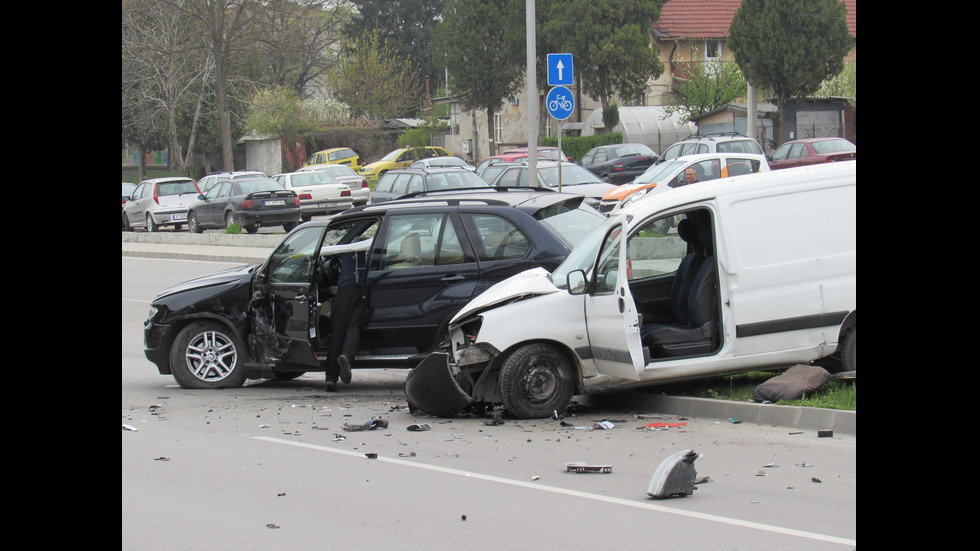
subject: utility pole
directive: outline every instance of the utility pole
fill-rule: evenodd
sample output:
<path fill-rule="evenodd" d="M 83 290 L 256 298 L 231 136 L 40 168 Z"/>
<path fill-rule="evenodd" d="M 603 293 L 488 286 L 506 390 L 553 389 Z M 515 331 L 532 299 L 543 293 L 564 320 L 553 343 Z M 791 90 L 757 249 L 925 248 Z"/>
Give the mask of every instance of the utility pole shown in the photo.
<path fill-rule="evenodd" d="M 528 124 L 528 183 L 532 186 L 536 186 L 538 126 L 538 105 L 536 79 L 536 38 L 535 15 L 535 0 L 526 0 L 526 14 L 527 86 L 526 97 Z"/>

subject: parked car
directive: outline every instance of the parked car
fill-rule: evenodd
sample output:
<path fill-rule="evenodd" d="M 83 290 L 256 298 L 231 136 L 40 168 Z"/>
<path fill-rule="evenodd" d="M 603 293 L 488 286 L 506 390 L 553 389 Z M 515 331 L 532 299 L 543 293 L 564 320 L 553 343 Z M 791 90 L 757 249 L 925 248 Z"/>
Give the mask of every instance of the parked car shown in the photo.
<path fill-rule="evenodd" d="M 370 197 L 370 189 L 366 178 L 359 175 L 347 165 L 337 164 L 322 164 L 324 165 L 309 166 L 298 169 L 296 172 L 322 171 L 328 174 L 340 182 L 347 185 L 350 189 L 353 206 L 366 205 Z"/>
<path fill-rule="evenodd" d="M 464 160 L 458 157 L 452 156 L 446 157 L 435 157 L 419 160 L 410 165 L 410 168 L 427 168 L 450 167 L 457 167 L 466 169 L 471 171 L 475 171 L 475 167 L 469 164 Z"/>
<path fill-rule="evenodd" d="M 358 173 L 373 182 L 377 182 L 381 175 L 392 169 L 407 167 L 416 161 L 420 159 L 442 156 L 451 156 L 450 152 L 444 148 L 432 146 L 426 146 L 419 155 L 414 148 L 407 148 L 397 149 L 389 153 L 378 161 L 365 165 Z"/>
<path fill-rule="evenodd" d="M 122 228 L 126 229 L 127 225 L 125 215 L 125 205 L 131 196 L 133 192 L 136 188 L 136 184 L 126 182 L 122 182 Z"/>
<path fill-rule="evenodd" d="M 557 161 L 561 158 L 562 162 L 572 162 L 572 158 L 556 147 L 552 146 L 537 146 L 537 153 L 547 158 L 548 160 Z M 529 147 L 525 146 L 505 150 L 502 154 L 507 155 L 515 154 L 527 156 L 529 151 Z"/>
<path fill-rule="evenodd" d="M 476 174 L 489 182 L 493 179 L 484 176 L 490 167 L 503 163 L 515 163 L 522 162 L 526 163 L 529 158 L 526 151 L 520 152 L 509 153 L 492 156 L 485 158 L 478 164 L 475 170 Z M 537 157 L 539 162 L 551 160 L 539 153 Z"/>
<path fill-rule="evenodd" d="M 683 187 L 611 215 L 606 223 L 580 242 L 557 270 L 532 269 L 511 277 L 477 296 L 452 318 L 440 346 L 406 376 L 405 392 L 410 405 L 431 415 L 452 416 L 471 405 L 502 403 L 509 416 L 540 419 L 563 411 L 574 395 L 618 390 L 804 363 L 837 354 L 845 371 L 856 371 L 856 162 L 817 165 Z M 678 221 L 676 234 L 662 235 L 654 230 L 667 217 Z"/>
<path fill-rule="evenodd" d="M 305 166 L 314 166 L 328 164 L 337 164 L 346 165 L 356 172 L 361 168 L 359 155 L 353 149 L 345 147 L 339 147 L 318 151 L 313 154 Z"/>
<path fill-rule="evenodd" d="M 161 374 L 170 375 L 184 388 L 237 387 L 248 377 L 290 378 L 307 371 L 323 371 L 330 335 L 330 311 L 337 277 L 335 255 L 358 245 L 367 252 L 367 272 L 361 284 L 366 315 L 354 367 L 412 367 L 434 349 L 449 319 L 472 298 L 499 281 L 530 268 L 555 269 L 575 246 L 575 242 L 603 223 L 605 217 L 582 203 L 581 196 L 528 189 L 498 190 L 401 200 L 351 209 L 328 220 L 319 219 L 300 225 L 287 235 L 265 263 L 229 269 L 167 288 L 153 300 L 144 328 L 144 353 Z"/>
<path fill-rule="evenodd" d="M 656 152 L 644 144 L 633 143 L 615 144 L 599 146 L 591 149 L 584 154 L 579 164 L 608 183 L 617 184 L 629 182 L 641 174 L 654 163 L 658 156 Z"/>
<path fill-rule="evenodd" d="M 301 206 L 300 218 L 305 222 L 310 220 L 315 215 L 325 215 L 343 211 L 354 206 L 349 186 L 340 182 L 325 172 L 314 171 L 312 172 L 294 172 L 274 175 L 271 179 L 280 185 L 285 189 L 294 191 L 299 197 Z"/>
<path fill-rule="evenodd" d="M 219 182 L 231 179 L 240 178 L 257 177 L 266 177 L 266 175 L 260 171 L 250 170 L 243 170 L 245 171 L 224 172 L 212 173 L 202 178 L 197 182 L 201 193 L 206 193 Z"/>
<path fill-rule="evenodd" d="M 371 194 L 370 205 L 378 204 L 421 192 L 450 190 L 486 188 L 490 185 L 470 171 L 458 167 L 454 168 L 437 168 L 421 169 L 413 168 L 388 171 L 380 179 Z"/>
<path fill-rule="evenodd" d="M 183 177 L 165 177 L 145 180 L 139 184 L 123 207 L 124 224 L 126 229 L 142 227 L 151 232 L 157 232 L 161 227 L 170 226 L 179 231 L 187 220 L 188 208 L 200 192 L 194 180 Z"/>
<path fill-rule="evenodd" d="M 764 155 L 764 151 L 756 140 L 742 134 L 731 132 L 725 133 L 713 133 L 693 135 L 671 145 L 653 164 L 658 164 L 681 156 L 706 153 L 744 153 Z"/>
<path fill-rule="evenodd" d="M 269 226 L 282 225 L 287 232 L 293 229 L 300 221 L 301 209 L 301 202 L 299 197 L 294 191 L 285 189 L 281 185 L 269 178 L 243 178 L 220 182 L 207 193 L 199 195 L 198 200 L 189 207 L 187 215 L 189 230 L 198 234 L 209 228 L 227 229 L 234 221 L 249 233 L 256 233 L 260 226 Z"/>
<path fill-rule="evenodd" d="M 594 208 L 598 208 L 602 195 L 616 186 L 602 181 L 592 173 L 578 165 L 571 163 L 561 163 L 550 161 L 538 161 L 537 166 L 537 187 L 546 187 L 559 191 L 584 195 L 587 203 Z M 525 165 L 506 167 L 490 184 L 496 187 L 529 187 L 528 167 Z M 561 170 L 559 175 L 559 163 Z"/>
<path fill-rule="evenodd" d="M 645 197 L 683 186 L 688 184 L 685 174 L 689 167 L 695 172 L 697 182 L 703 182 L 726 177 L 759 172 L 768 172 L 770 168 L 765 155 L 712 153 L 682 156 L 661 164 L 653 166 L 629 183 L 610 190 L 602 198 L 599 208 L 602 213 L 608 213 L 620 207 Z"/>
<path fill-rule="evenodd" d="M 492 182 L 505 168 L 512 166 L 524 166 L 526 163 L 517 161 L 509 162 L 502 161 L 500 162 L 491 163 L 484 166 L 482 172 L 477 171 L 477 174 L 486 182 Z"/>
<path fill-rule="evenodd" d="M 769 162 L 772 169 L 778 169 L 815 164 L 852 160 L 856 160 L 856 145 L 846 139 L 837 137 L 826 137 L 822 138 L 806 138 L 789 141 L 784 143 L 769 156 Z"/>

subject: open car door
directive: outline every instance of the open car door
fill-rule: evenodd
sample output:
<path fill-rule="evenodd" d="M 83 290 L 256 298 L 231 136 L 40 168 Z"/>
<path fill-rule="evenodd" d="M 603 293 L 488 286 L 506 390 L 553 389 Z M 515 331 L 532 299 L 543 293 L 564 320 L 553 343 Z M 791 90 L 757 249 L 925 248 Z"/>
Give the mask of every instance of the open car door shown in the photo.
<path fill-rule="evenodd" d="M 253 284 L 252 297 L 248 308 L 251 321 L 250 346 L 254 360 L 279 367 L 288 366 L 309 368 L 321 365 L 315 353 L 318 338 L 317 323 L 319 312 L 314 274 L 320 242 L 325 231 L 325 227 L 310 227 L 295 231 L 280 244 L 263 267 Z"/>
<path fill-rule="evenodd" d="M 629 262 L 625 223 L 611 227 L 604 240 L 592 273 L 592 280 L 584 297 L 586 325 L 594 361 L 599 372 L 606 375 L 638 381 L 645 365 L 640 334 L 639 317 L 628 283 Z"/>

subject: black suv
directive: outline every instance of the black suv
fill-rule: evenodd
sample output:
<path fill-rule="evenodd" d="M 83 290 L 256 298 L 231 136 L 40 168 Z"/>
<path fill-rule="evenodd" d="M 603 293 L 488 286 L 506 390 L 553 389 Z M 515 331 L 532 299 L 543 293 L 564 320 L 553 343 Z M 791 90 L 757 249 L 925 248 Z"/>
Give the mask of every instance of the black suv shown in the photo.
<path fill-rule="evenodd" d="M 377 204 L 421 192 L 463 189 L 488 188 L 489 184 L 478 176 L 472 171 L 459 167 L 449 168 L 410 168 L 390 170 L 382 175 L 371 194 L 369 204 Z"/>
<path fill-rule="evenodd" d="M 308 371 L 323 371 L 330 335 L 329 314 L 338 274 L 334 255 L 355 244 L 367 246 L 367 271 L 362 286 L 364 321 L 354 367 L 413 367 L 439 343 L 452 316 L 478 294 L 507 277 L 538 266 L 553 271 L 581 238 L 603 222 L 606 217 L 584 204 L 582 196 L 537 189 L 494 189 L 483 192 L 443 192 L 350 209 L 327 220 L 313 220 L 292 230 L 263 264 L 234 268 L 179 284 L 162 292 L 152 304 L 144 329 L 144 353 L 162 374 L 171 374 L 183 388 L 237 387 L 248 378 L 292 378 Z"/>

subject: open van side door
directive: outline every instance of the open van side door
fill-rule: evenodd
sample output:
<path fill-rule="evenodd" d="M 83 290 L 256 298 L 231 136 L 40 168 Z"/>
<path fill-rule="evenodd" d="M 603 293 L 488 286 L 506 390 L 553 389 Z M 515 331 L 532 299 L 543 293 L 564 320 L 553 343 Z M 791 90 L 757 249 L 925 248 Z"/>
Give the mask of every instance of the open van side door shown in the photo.
<path fill-rule="evenodd" d="M 645 364 L 640 335 L 639 317 L 628 283 L 629 261 L 627 253 L 627 234 L 624 223 L 612 227 L 606 236 L 594 267 L 587 292 L 584 296 L 586 323 L 593 359 L 599 372 L 606 375 L 633 380 L 639 380 Z"/>

